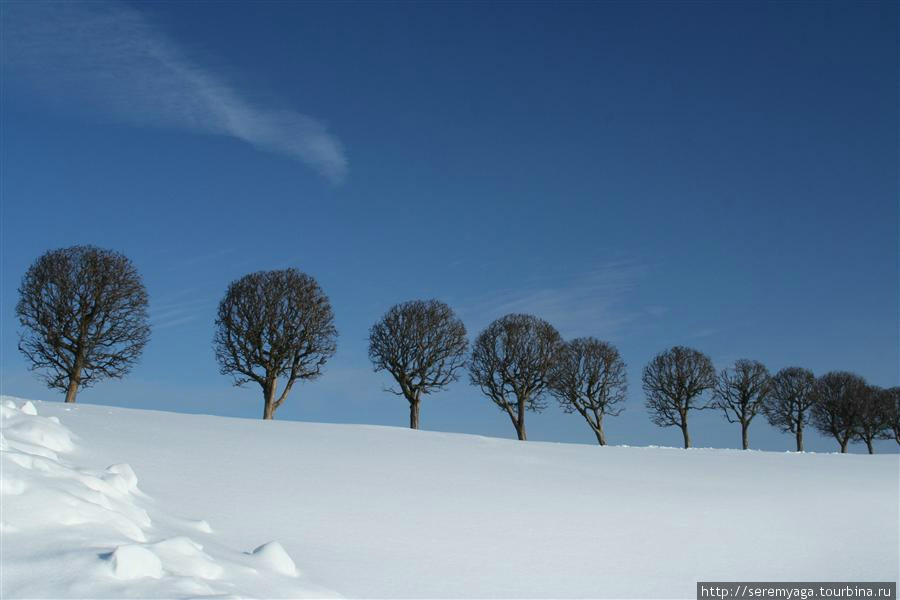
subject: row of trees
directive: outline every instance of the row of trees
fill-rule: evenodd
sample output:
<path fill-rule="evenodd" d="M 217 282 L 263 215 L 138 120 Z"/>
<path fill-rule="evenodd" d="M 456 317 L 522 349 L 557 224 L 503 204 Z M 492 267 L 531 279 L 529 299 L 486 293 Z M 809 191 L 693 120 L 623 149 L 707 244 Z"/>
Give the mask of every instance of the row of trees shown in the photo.
<path fill-rule="evenodd" d="M 603 418 L 622 413 L 627 387 L 626 365 L 614 345 L 590 337 L 565 341 L 551 324 L 533 315 L 509 314 L 488 325 L 469 346 L 466 328 L 450 307 L 437 300 L 416 300 L 393 306 L 369 331 L 369 355 L 376 371 L 387 371 L 397 385 L 389 390 L 409 401 L 411 428 L 418 428 L 422 397 L 448 387 L 467 369 L 470 382 L 508 415 L 520 441 L 527 439 L 525 414 L 546 409 L 548 398 L 555 398 L 565 411 L 580 414 L 602 445 L 606 443 Z M 740 360 L 718 374 L 708 356 L 694 349 L 677 346 L 655 356 L 643 369 L 642 382 L 651 419 L 659 426 L 681 428 L 686 448 L 691 446 L 688 419 L 694 410 L 718 409 L 729 422 L 740 424 L 743 448 L 749 448 L 749 424 L 762 412 L 771 424 L 796 436 L 797 450 L 803 451 L 803 432 L 808 423 L 837 440 L 843 453 L 853 439 L 865 442 L 871 454 L 874 440 L 894 438 L 900 445 L 900 388 L 881 389 L 848 372 L 831 372 L 817 378 L 808 370 L 792 366 L 772 375 L 760 361 Z M 18 347 L 51 388 L 66 390 L 66 402 L 74 402 L 79 389 L 103 379 L 125 376 L 139 357 L 149 338 L 148 295 L 133 264 L 123 255 L 87 245 L 49 251 L 32 264 L 23 279 L 16 311 L 23 329 Z M 298 380 L 316 379 L 336 350 L 337 333 L 330 301 L 313 278 L 294 269 L 251 273 L 231 283 L 218 307 L 213 347 L 222 374 L 231 376 L 236 386 L 255 381 L 264 398 L 263 419 L 272 419 Z"/>
<path fill-rule="evenodd" d="M 834 437 L 843 452 L 847 451 L 848 444 L 855 440 L 866 443 L 869 454 L 873 453 L 875 439 L 894 439 L 900 445 L 900 387 L 885 389 L 867 384 L 862 377 L 845 371 L 833 371 L 816 378 L 810 370 L 799 367 L 784 368 L 774 375 L 759 361 L 741 359 L 717 374 L 709 357 L 696 350 L 678 346 L 656 356 L 643 370 L 643 386 L 647 396 L 647 405 L 654 423 L 661 426 L 678 426 L 683 434 L 685 449 L 691 446 L 687 420 L 692 410 L 719 409 L 727 421 L 740 425 L 743 449 L 749 449 L 749 426 L 756 416 L 762 413 L 771 425 L 795 435 L 797 451 L 804 451 L 803 431 L 810 422 L 822 435 Z M 708 393 L 708 402 L 700 401 L 704 393 Z"/>
<path fill-rule="evenodd" d="M 555 398 L 566 412 L 579 412 L 596 436 L 599 444 L 605 445 L 604 417 L 620 415 L 627 392 L 626 366 L 615 346 L 590 337 L 564 341 L 550 323 L 531 315 L 511 314 L 496 320 L 478 335 L 466 362 L 466 328 L 446 304 L 431 300 L 408 302 L 394 306 L 371 328 L 369 353 L 376 370 L 388 370 L 410 405 L 410 427 L 417 427 L 421 396 L 448 386 L 468 362 L 469 378 L 491 401 L 508 414 L 520 440 L 526 440 L 525 413 L 543 411 L 547 395 Z M 872 454 L 874 439 L 895 439 L 900 445 L 900 387 L 887 390 L 868 385 L 860 376 L 845 372 L 830 372 L 817 379 L 810 370 L 797 367 L 784 368 L 773 376 L 761 362 L 742 359 L 718 373 L 709 357 L 695 349 L 677 346 L 657 355 L 643 370 L 642 379 L 647 408 L 654 423 L 663 427 L 676 426 L 682 431 L 685 449 L 691 446 L 688 417 L 694 410 L 719 409 L 728 422 L 740 425 L 743 449 L 749 449 L 749 424 L 762 412 L 771 424 L 795 435 L 798 452 L 803 450 L 803 431 L 810 421 L 821 433 L 835 437 L 844 453 L 851 440 L 864 441 Z"/>

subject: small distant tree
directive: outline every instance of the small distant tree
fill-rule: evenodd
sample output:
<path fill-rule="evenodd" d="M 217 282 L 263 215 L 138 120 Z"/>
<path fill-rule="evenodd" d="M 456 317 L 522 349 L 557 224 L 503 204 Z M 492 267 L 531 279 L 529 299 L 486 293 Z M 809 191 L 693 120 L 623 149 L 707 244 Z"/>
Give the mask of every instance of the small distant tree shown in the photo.
<path fill-rule="evenodd" d="M 867 391 L 867 384 L 862 377 L 848 372 L 834 371 L 826 374 L 817 379 L 815 390 L 815 401 L 811 411 L 813 423 L 822 434 L 832 436 L 839 444 L 842 453 L 846 453 L 849 442 L 855 437 L 860 423 L 862 401 Z"/>
<path fill-rule="evenodd" d="M 736 360 L 732 369 L 723 369 L 718 376 L 712 399 L 711 407 L 721 409 L 728 423 L 740 423 L 743 449 L 749 449 L 749 425 L 760 410 L 770 393 L 771 378 L 768 370 L 761 362 L 744 359 Z"/>
<path fill-rule="evenodd" d="M 781 370 L 772 377 L 770 392 L 762 407 L 763 412 L 771 425 L 784 431 L 795 434 L 797 452 L 803 452 L 803 436 L 804 428 L 810 418 L 809 413 L 814 401 L 814 393 L 816 381 L 814 374 L 807 369 L 796 367 L 789 367 Z"/>
<path fill-rule="evenodd" d="M 405 397 L 410 404 L 410 427 L 418 430 L 420 401 L 422 396 L 444 388 L 458 378 L 458 370 L 465 365 L 465 355 L 468 345 L 465 326 L 448 305 L 436 300 L 416 300 L 393 306 L 370 330 L 369 341 L 369 356 L 376 371 L 387 370 L 395 380 L 399 389 L 390 389 L 392 393 Z"/>
<path fill-rule="evenodd" d="M 646 399 L 646 406 L 654 424 L 662 427 L 677 426 L 682 430 L 685 448 L 691 448 L 691 440 L 688 429 L 688 419 L 690 411 L 703 409 L 708 407 L 697 402 L 701 394 L 714 388 L 716 383 L 716 373 L 712 363 L 708 356 L 694 349 L 681 346 L 677 346 L 659 354 L 645 366 L 642 378 Z"/>
<path fill-rule="evenodd" d="M 493 322 L 479 334 L 474 343 L 469 367 L 471 384 L 478 386 L 496 405 L 508 414 L 520 440 L 526 440 L 525 416 L 526 410 L 539 412 L 545 408 L 543 397 L 549 382 L 550 372 L 558 356 L 562 340 L 555 328 L 547 322 L 532 315 L 509 314 Z"/>
<path fill-rule="evenodd" d="M 48 387 L 65 391 L 65 402 L 74 403 L 78 391 L 106 378 L 120 378 L 127 374 L 139 358 L 150 336 L 147 311 L 148 296 L 139 274 L 129 259 L 116 252 L 91 246 L 76 246 L 47 252 L 36 260 L 27 271 L 20 286 L 16 313 L 23 329 L 18 347 L 31 364 L 30 369 L 44 371 L 42 376 Z"/>
<path fill-rule="evenodd" d="M 874 440 L 887 438 L 891 427 L 891 408 L 890 404 L 892 400 L 888 391 L 877 386 L 867 386 L 860 398 L 859 409 L 859 419 L 855 437 L 865 443 L 869 454 L 874 454 Z"/>
<path fill-rule="evenodd" d="M 218 308 L 214 341 L 214 350 L 222 375 L 232 375 L 236 386 L 252 381 L 260 385 L 264 399 L 263 419 L 272 419 L 276 410 L 286 400 L 295 381 L 313 379 L 319 376 L 324 365 L 336 350 L 337 331 L 333 323 L 333 312 L 328 298 L 313 278 L 293 268 L 284 270 L 262 271 L 247 275 L 231 283 Z M 284 389 L 278 395 L 279 379 L 284 379 Z"/>
<path fill-rule="evenodd" d="M 886 402 L 888 427 L 884 433 L 884 438 L 889 439 L 893 438 L 900 446 L 900 387 L 892 387 L 884 391 L 887 398 Z"/>
<path fill-rule="evenodd" d="M 604 415 L 617 416 L 625 409 L 621 405 L 625 400 L 627 389 L 626 366 L 617 349 L 611 344 L 592 338 L 580 338 L 564 343 L 551 376 L 549 390 L 567 413 L 578 412 L 586 421 L 594 433 L 600 445 L 607 445 L 603 426 Z"/>

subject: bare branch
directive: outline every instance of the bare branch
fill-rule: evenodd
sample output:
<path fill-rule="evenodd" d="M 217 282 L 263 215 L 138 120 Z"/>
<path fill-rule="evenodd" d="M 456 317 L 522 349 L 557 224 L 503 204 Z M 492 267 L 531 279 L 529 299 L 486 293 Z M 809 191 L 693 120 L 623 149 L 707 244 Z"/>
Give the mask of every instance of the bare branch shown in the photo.
<path fill-rule="evenodd" d="M 562 343 L 559 333 L 547 322 L 532 315 L 510 314 L 496 320 L 481 332 L 474 343 L 470 363 L 470 381 L 510 416 L 520 441 L 526 439 L 524 420 L 526 410 L 538 412 L 547 407 L 542 397 L 549 384 L 551 370 L 556 362 Z"/>
<path fill-rule="evenodd" d="M 627 390 L 626 366 L 617 349 L 612 345 L 593 338 L 579 338 L 564 344 L 551 374 L 549 390 L 566 412 L 578 412 L 588 423 L 603 446 L 606 442 L 602 424 L 605 415 L 617 416 L 622 412 Z"/>
<path fill-rule="evenodd" d="M 858 421 L 855 433 L 857 439 L 865 443 L 870 454 L 875 453 L 873 444 L 876 439 L 883 439 L 892 437 L 893 429 L 892 422 L 894 418 L 893 411 L 894 400 L 890 391 L 876 386 L 866 386 L 865 390 L 858 399 L 859 405 Z"/>
<path fill-rule="evenodd" d="M 465 365 L 465 355 L 468 345 L 465 327 L 448 305 L 436 300 L 416 300 L 393 306 L 370 330 L 369 341 L 369 356 L 376 371 L 386 370 L 392 375 L 400 389 L 391 391 L 406 398 L 410 404 L 410 428 L 418 428 L 418 407 L 421 396 L 444 388 L 458 379 L 458 371 Z"/>
<path fill-rule="evenodd" d="M 297 379 L 313 379 L 319 376 L 324 365 L 336 350 L 336 332 L 330 301 L 312 277 L 292 268 L 284 270 L 255 272 L 231 283 L 218 308 L 213 346 L 221 373 L 232 376 L 236 386 L 253 381 L 262 387 L 265 400 L 264 418 L 272 418 L 275 410 L 285 401 Z M 284 378 L 285 384 L 280 396 L 276 397 L 279 378 Z"/>
<path fill-rule="evenodd" d="M 691 446 L 688 430 L 688 415 L 690 410 L 699 410 L 709 407 L 695 403 L 702 393 L 714 388 L 716 380 L 715 370 L 709 357 L 694 349 L 681 346 L 676 346 L 659 354 L 645 366 L 642 378 L 643 386 L 646 396 L 646 405 L 653 423 L 662 427 L 677 426 L 681 428 L 684 439 L 685 449 Z"/>
<path fill-rule="evenodd" d="M 867 391 L 867 384 L 862 377 L 849 372 L 836 371 L 825 374 L 816 380 L 815 393 L 815 400 L 811 411 L 813 424 L 824 435 L 831 435 L 838 441 L 842 452 L 846 452 L 848 443 L 854 438 L 860 424 L 861 412 L 861 404 Z"/>
<path fill-rule="evenodd" d="M 769 395 L 771 387 L 771 377 L 767 368 L 761 362 L 744 359 L 736 360 L 732 369 L 725 369 L 719 374 L 710 407 L 721 409 L 728 423 L 740 423 L 742 431 L 742 443 L 744 450 L 749 447 L 748 429 L 751 422 L 759 411 Z"/>
<path fill-rule="evenodd" d="M 771 425 L 784 431 L 792 433 L 796 436 L 797 444 L 797 451 L 803 451 L 803 429 L 810 419 L 810 410 L 814 401 L 815 377 L 811 371 L 798 367 L 789 367 L 781 370 L 771 379 L 771 390 L 761 408 Z"/>
<path fill-rule="evenodd" d="M 43 377 L 48 387 L 67 390 L 66 402 L 74 402 L 78 389 L 107 378 L 120 378 L 127 374 L 139 358 L 149 338 L 150 330 L 147 313 L 148 297 L 139 274 L 129 259 L 119 253 L 90 246 L 75 246 L 46 252 L 27 270 L 19 290 L 20 298 L 15 310 L 23 329 L 18 348 L 31 363 L 31 368 L 45 371 Z"/>

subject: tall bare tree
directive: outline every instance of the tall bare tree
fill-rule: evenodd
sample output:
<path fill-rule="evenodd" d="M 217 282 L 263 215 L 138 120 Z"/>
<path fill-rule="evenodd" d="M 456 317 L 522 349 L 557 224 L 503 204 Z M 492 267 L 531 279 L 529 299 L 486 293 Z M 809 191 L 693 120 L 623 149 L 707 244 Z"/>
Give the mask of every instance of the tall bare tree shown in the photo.
<path fill-rule="evenodd" d="M 562 341 L 556 329 L 547 322 L 532 315 L 520 314 L 509 314 L 493 322 L 479 334 L 474 343 L 469 366 L 471 383 L 478 386 L 494 403 L 508 414 L 520 440 L 526 440 L 525 416 L 526 410 L 539 412 L 545 408 L 543 397 L 549 382 L 550 372 L 558 356 Z"/>
<path fill-rule="evenodd" d="M 771 376 L 765 365 L 758 361 L 738 359 L 732 369 L 723 369 L 718 376 L 710 407 L 721 409 L 728 423 L 740 423 L 743 449 L 749 449 L 749 425 L 758 413 L 769 395 L 771 386 Z"/>
<path fill-rule="evenodd" d="M 564 344 L 551 376 L 549 391 L 559 402 L 565 412 L 578 412 L 590 426 L 600 445 L 607 445 L 603 427 L 604 415 L 617 416 L 625 409 L 621 405 L 625 400 L 627 389 L 626 366 L 617 349 L 611 344 L 590 337 L 574 339 Z"/>
<path fill-rule="evenodd" d="M 465 326 L 448 305 L 436 300 L 415 300 L 393 306 L 370 330 L 369 341 L 369 356 L 376 371 L 387 370 L 400 388 L 389 391 L 406 398 L 410 406 L 410 427 L 418 430 L 419 424 L 420 401 L 422 396 L 444 388 L 458 378 L 458 370 L 464 366 L 466 353 L 468 345 Z"/>
<path fill-rule="evenodd" d="M 65 402 L 75 402 L 79 388 L 85 388 L 105 378 L 120 378 L 127 374 L 139 358 L 150 336 L 147 311 L 148 296 L 139 274 L 129 259 L 116 252 L 91 246 L 76 246 L 47 252 L 36 260 L 27 271 L 20 286 L 16 313 L 23 329 L 18 347 L 31 364 L 31 369 L 44 371 L 42 376 L 48 387 L 65 390 Z"/>
<path fill-rule="evenodd" d="M 214 341 L 214 350 L 222 375 L 231 375 L 238 386 L 251 381 L 261 385 L 264 399 L 263 419 L 272 419 L 276 410 L 286 399 L 296 381 L 313 379 L 319 376 L 324 365 L 336 350 L 336 330 L 331 306 L 328 298 L 313 278 L 293 268 L 284 270 L 262 271 L 249 274 L 231 283 L 218 308 Z M 279 379 L 284 379 L 284 388 L 278 395 Z"/>
<path fill-rule="evenodd" d="M 874 454 L 874 440 L 888 438 L 888 433 L 891 429 L 892 409 L 891 405 L 892 399 L 889 391 L 879 387 L 870 385 L 866 387 L 859 400 L 859 416 L 856 434 L 856 438 L 865 443 L 869 454 Z"/>
<path fill-rule="evenodd" d="M 704 409 L 708 406 L 697 403 L 699 396 L 705 392 L 714 388 L 716 383 L 716 373 L 712 363 L 708 356 L 694 349 L 681 346 L 676 346 L 659 354 L 645 366 L 642 378 L 646 399 L 646 405 L 653 423 L 662 427 L 677 426 L 682 430 L 685 448 L 691 448 L 691 440 L 688 429 L 688 419 L 690 411 Z"/>
<path fill-rule="evenodd" d="M 885 391 L 887 398 L 887 415 L 888 427 L 884 434 L 885 439 L 894 439 L 900 446 L 900 387 L 892 387 Z"/>
<path fill-rule="evenodd" d="M 809 413 L 814 401 L 815 377 L 811 371 L 798 367 L 789 367 L 781 370 L 772 377 L 770 392 L 762 407 L 762 411 L 766 416 L 771 425 L 784 431 L 795 434 L 797 452 L 802 452 L 804 448 L 803 443 L 803 436 L 804 428 L 810 418 Z"/>
<path fill-rule="evenodd" d="M 834 371 L 817 378 L 815 390 L 815 401 L 811 410 L 813 424 L 822 434 L 834 437 L 839 444 L 842 453 L 846 453 L 849 442 L 855 437 L 860 421 L 862 401 L 867 391 L 867 384 L 862 377 L 848 372 Z"/>

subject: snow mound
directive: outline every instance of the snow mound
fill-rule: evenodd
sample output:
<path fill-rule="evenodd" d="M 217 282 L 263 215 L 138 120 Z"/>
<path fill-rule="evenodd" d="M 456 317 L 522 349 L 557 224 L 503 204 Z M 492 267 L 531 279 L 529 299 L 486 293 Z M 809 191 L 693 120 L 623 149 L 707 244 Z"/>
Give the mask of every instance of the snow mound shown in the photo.
<path fill-rule="evenodd" d="M 122 494 L 135 493 L 140 493 L 137 487 L 137 477 L 130 465 L 123 463 L 108 466 L 102 480 L 111 486 Z"/>
<path fill-rule="evenodd" d="M 6 397 L 0 403 L 0 495 L 4 504 L 0 529 L 3 533 L 4 569 L 0 597 L 235 597 L 335 597 L 335 593 L 300 580 L 296 566 L 283 547 L 275 541 L 261 546 L 250 556 L 216 540 L 208 521 L 171 516 L 138 487 L 138 476 L 128 463 L 115 463 L 103 469 L 87 468 L 71 459 L 82 459 L 86 451 L 72 440 L 79 439 L 54 416 L 40 416 L 34 402 L 19 404 Z M 205 535 L 204 544 L 190 536 Z"/>
<path fill-rule="evenodd" d="M 293 577 L 297 576 L 298 572 L 294 562 L 285 550 L 281 544 L 276 541 L 272 541 L 262 545 L 253 550 L 251 554 L 257 557 L 260 564 L 272 571 Z"/>
<path fill-rule="evenodd" d="M 103 558 L 109 560 L 112 566 L 112 571 L 115 577 L 128 580 L 149 577 L 158 579 L 163 576 L 162 563 L 158 556 L 148 549 L 142 546 L 132 544 L 119 546 L 110 553 L 100 556 Z"/>

